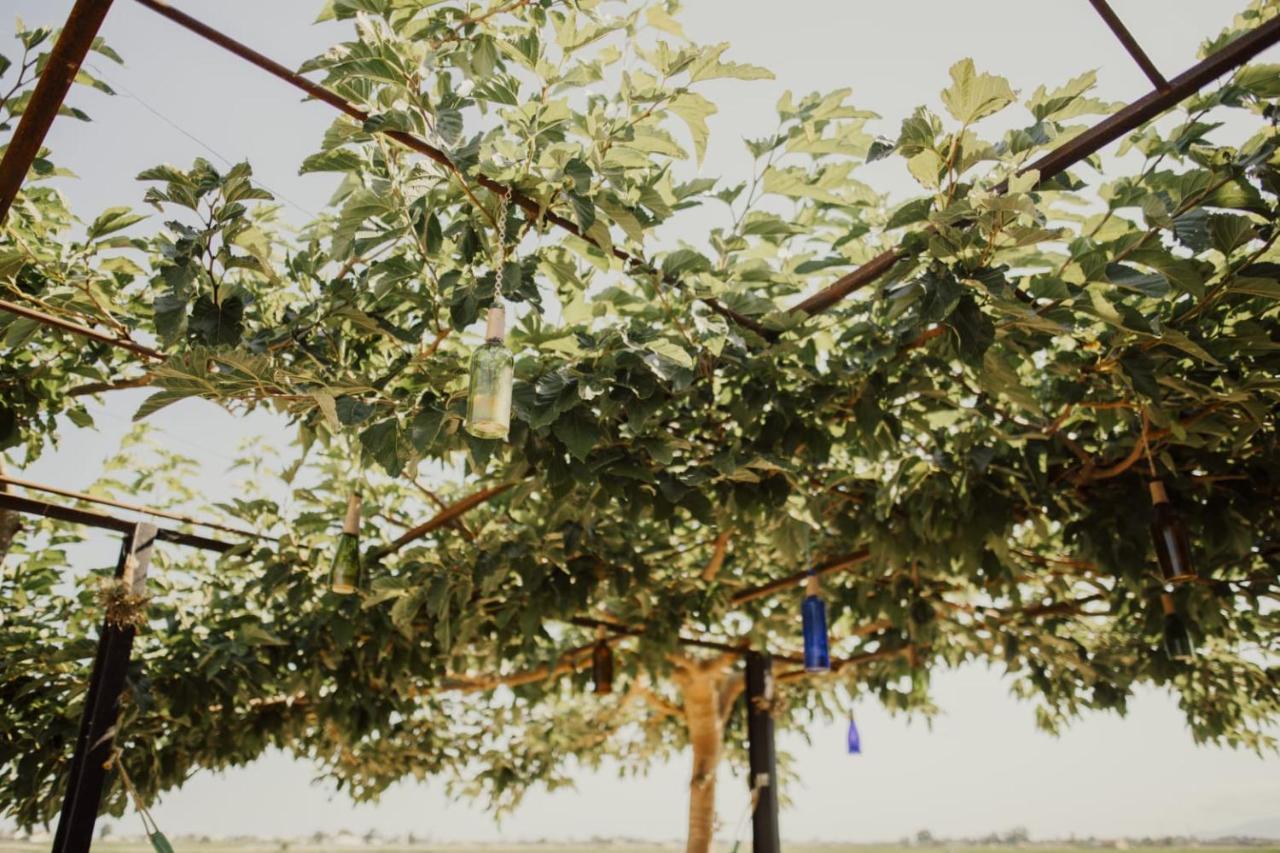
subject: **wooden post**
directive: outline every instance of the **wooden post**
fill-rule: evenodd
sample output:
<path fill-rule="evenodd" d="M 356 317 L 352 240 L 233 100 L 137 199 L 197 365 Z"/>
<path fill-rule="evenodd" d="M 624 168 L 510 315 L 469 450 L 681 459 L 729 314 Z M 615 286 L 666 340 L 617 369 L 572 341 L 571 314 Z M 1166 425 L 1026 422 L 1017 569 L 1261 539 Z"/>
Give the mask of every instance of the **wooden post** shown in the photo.
<path fill-rule="evenodd" d="M 66 792 L 53 846 L 54 853 L 85 853 L 89 850 L 114 742 L 114 728 L 118 720 L 119 701 L 129 662 L 135 630 L 130 626 L 118 626 L 104 620 L 71 765 Z M 144 594 L 146 576 L 153 544 L 156 538 L 156 528 L 149 524 L 137 524 L 124 537 L 115 573 L 115 578 L 125 580 L 134 596 Z"/>
<path fill-rule="evenodd" d="M 752 816 L 754 853 L 780 853 L 780 845 L 774 726 L 770 705 L 774 695 L 774 683 L 771 658 L 768 654 L 754 651 L 745 655 L 745 694 L 747 706 L 749 765 L 749 783 L 754 802 Z"/>
<path fill-rule="evenodd" d="M 11 205 L 43 143 L 48 131 L 77 75 L 111 5 L 112 0 L 77 0 L 49 56 L 44 69 L 0 164 L 0 224 L 6 217 Z"/>

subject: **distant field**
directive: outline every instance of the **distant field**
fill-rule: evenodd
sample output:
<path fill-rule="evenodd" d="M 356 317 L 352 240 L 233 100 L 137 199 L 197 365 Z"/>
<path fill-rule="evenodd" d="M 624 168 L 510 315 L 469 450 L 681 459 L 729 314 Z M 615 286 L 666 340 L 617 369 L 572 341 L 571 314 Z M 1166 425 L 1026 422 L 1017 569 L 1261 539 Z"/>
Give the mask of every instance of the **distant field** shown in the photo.
<path fill-rule="evenodd" d="M 187 853 L 197 849 L 199 853 L 277 853 L 286 849 L 291 853 L 351 853 L 355 850 L 374 850 L 378 853 L 594 853 L 596 849 L 604 853 L 669 853 L 685 845 L 668 844 L 418 844 L 415 848 L 376 844 L 365 847 L 348 845 L 272 844 L 266 842 L 237 844 L 209 843 L 180 839 L 173 844 L 175 853 Z M 931 850 L 935 853 L 1009 853 L 1022 849 L 1030 853 L 1096 853 L 1103 848 L 1029 846 L 1024 848 L 1004 847 L 949 847 L 941 844 L 931 848 L 914 848 L 875 844 L 782 844 L 787 853 L 903 853 L 907 850 Z M 1159 847 L 1131 848 L 1150 853 L 1280 853 L 1280 843 L 1269 847 Z M 117 841 L 100 841 L 92 847 L 102 853 L 152 853 L 150 845 Z M 0 841 L 0 853 L 32 853 L 50 848 L 48 842 Z M 749 838 L 739 847 L 740 853 L 750 853 L 751 843 Z M 730 844 L 717 845 L 717 853 L 729 853 Z"/>

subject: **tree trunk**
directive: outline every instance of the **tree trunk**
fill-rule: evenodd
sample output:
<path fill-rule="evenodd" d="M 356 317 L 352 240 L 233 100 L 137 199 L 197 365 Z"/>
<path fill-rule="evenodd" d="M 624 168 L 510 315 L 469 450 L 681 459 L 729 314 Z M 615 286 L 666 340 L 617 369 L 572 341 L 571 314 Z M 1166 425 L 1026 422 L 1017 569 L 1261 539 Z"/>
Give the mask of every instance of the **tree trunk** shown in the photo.
<path fill-rule="evenodd" d="M 713 661 L 684 661 L 675 674 L 675 682 L 681 689 L 684 715 L 692 753 L 686 853 L 709 853 L 715 828 L 715 806 L 716 774 L 722 753 L 725 704 L 731 694 L 736 698 L 738 687 L 726 685 L 725 671 L 733 658 L 724 658 Z"/>

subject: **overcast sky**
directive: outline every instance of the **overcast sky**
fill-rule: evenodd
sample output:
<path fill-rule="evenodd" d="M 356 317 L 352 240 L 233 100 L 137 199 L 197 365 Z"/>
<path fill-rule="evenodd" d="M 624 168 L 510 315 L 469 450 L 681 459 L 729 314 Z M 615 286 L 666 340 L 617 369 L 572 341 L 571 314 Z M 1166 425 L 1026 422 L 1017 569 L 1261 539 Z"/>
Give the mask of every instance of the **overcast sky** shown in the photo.
<path fill-rule="evenodd" d="M 1057 740 L 1035 730 L 1032 706 L 1013 701 L 998 673 L 973 666 L 935 678 L 941 715 L 931 726 L 889 716 L 870 701 L 855 707 L 865 754 L 845 755 L 843 723 L 783 741 L 803 782 L 786 791 L 794 803 L 781 816 L 784 839 L 897 839 L 927 827 L 937 834 L 975 834 L 1024 825 L 1036 836 L 1213 832 L 1280 815 L 1280 760 L 1194 745 L 1172 698 L 1143 690 L 1126 718 L 1091 716 Z M 972 55 L 980 69 L 1006 75 L 1023 94 L 1096 67 L 1103 97 L 1128 101 L 1145 93 L 1150 86 L 1084 0 L 1005 0 L 862 2 L 858 0 L 691 0 L 684 20 L 692 38 L 733 44 L 731 58 L 771 67 L 777 81 L 715 84 L 707 94 L 720 106 L 703 172 L 741 180 L 748 168 L 739 139 L 771 131 L 779 93 L 852 86 L 856 105 L 881 113 L 886 135 L 920 102 L 934 103 L 954 60 Z M 48 140 L 57 161 L 81 176 L 62 187 L 85 219 L 111 204 L 142 204 L 137 172 L 162 161 L 188 165 L 193 157 L 250 159 L 259 180 L 289 202 L 297 219 L 324 207 L 333 178 L 296 175 L 299 162 L 315 148 L 332 112 L 127 0 L 116 0 L 103 34 L 127 60 L 123 69 L 97 56 L 91 64 L 120 94 L 114 98 L 78 90 L 72 100 L 95 118 L 90 125 L 59 119 Z M 581 774 L 578 790 L 536 795 L 500 826 L 478 809 L 446 800 L 437 784 L 398 785 L 377 805 L 356 806 L 311 783 L 311 768 L 278 755 L 225 774 L 200 774 L 152 811 L 166 833 L 297 835 L 348 828 L 453 840 L 569 838 L 609 835 L 672 839 L 683 836 L 687 759 L 657 767 L 646 779 L 621 781 L 608 774 Z M 173 0 L 177 5 L 293 67 L 341 36 L 334 25 L 312 26 L 319 0 Z M 1245 0 L 1112 0 L 1167 77 L 1194 63 L 1197 43 L 1222 27 Z M 229 492 L 224 470 L 239 441 L 262 433 L 283 444 L 282 428 L 268 414 L 236 419 L 207 403 L 190 402 L 170 407 L 153 419 L 173 447 L 203 462 L 201 484 L 212 498 Z M 98 429 L 68 434 L 62 446 L 26 469 L 33 478 L 76 488 L 91 482 L 145 393 L 124 392 L 98 408 Z M 747 805 L 745 781 L 726 767 L 720 786 L 721 839 L 731 840 Z M 0 9 L 36 25 L 65 18 L 70 0 L 1 0 Z M 910 190 L 896 164 L 878 172 L 878 188 L 900 194 Z M 8 13 L 0 21 L 0 36 L 13 26 Z M 119 829 L 137 832 L 132 816 Z"/>

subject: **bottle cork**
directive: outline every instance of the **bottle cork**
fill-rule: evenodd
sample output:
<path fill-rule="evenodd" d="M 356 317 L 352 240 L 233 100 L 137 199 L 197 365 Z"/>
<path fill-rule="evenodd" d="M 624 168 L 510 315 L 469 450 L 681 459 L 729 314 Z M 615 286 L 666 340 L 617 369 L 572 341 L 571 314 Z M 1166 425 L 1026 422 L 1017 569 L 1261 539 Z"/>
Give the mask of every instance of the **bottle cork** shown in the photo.
<path fill-rule="evenodd" d="M 1152 503 L 1156 505 L 1167 503 L 1169 502 L 1167 493 L 1162 481 L 1154 480 L 1149 483 L 1149 487 Z"/>
<path fill-rule="evenodd" d="M 1167 593 L 1161 593 L 1161 601 L 1162 609 L 1165 615 L 1173 615 L 1175 612 L 1175 603 L 1171 594 Z"/>
<path fill-rule="evenodd" d="M 487 341 L 502 341 L 505 336 L 505 309 L 500 306 L 495 306 L 488 309 L 486 324 L 486 334 L 485 336 Z"/>
<path fill-rule="evenodd" d="M 359 492 L 352 492 L 349 496 L 348 506 L 343 526 L 343 533 L 358 535 L 360 524 L 361 496 Z"/>
<path fill-rule="evenodd" d="M 806 580 L 806 596 L 816 596 L 820 595 L 821 591 L 818 578 L 816 574 L 811 573 Z"/>

